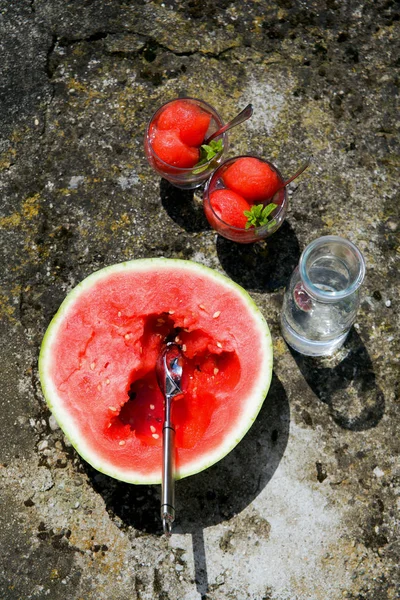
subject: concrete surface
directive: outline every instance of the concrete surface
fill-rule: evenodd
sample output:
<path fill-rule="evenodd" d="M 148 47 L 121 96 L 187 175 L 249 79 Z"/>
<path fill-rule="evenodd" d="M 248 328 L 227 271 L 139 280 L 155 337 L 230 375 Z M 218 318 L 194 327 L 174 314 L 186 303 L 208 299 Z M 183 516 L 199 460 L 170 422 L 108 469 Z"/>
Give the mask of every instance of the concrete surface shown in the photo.
<path fill-rule="evenodd" d="M 399 416 L 399 228 L 398 185 L 399 3 L 393 0 L 369 2 L 329 0 L 259 2 L 218 0 L 113 1 L 109 0 L 1 0 L 0 157 L 2 284 L 0 302 L 2 347 L 0 435 L 1 508 L 0 513 L 0 599 L 5 600 L 57 599 L 80 600 L 230 600 L 392 600 L 400 597 L 398 566 Z M 161 534 L 158 516 L 159 486 L 133 487 L 96 473 L 72 450 L 46 407 L 38 382 L 37 357 L 45 329 L 68 290 L 96 269 L 127 259 L 162 255 L 196 260 L 229 275 L 251 293 L 271 326 L 275 353 L 273 385 L 257 422 L 236 449 L 215 467 L 177 484 L 178 522 L 169 543 Z M 207 99 L 227 120 L 251 100 L 255 110 L 252 120 L 231 133 L 230 156 L 250 151 L 270 159 L 288 176 L 312 153 L 314 164 L 291 188 L 291 206 L 286 223 L 267 245 L 240 247 L 215 236 L 202 215 L 200 191 L 195 194 L 174 190 L 151 171 L 143 155 L 142 140 L 146 122 L 158 104 L 182 94 Z M 284 286 L 306 243 L 327 233 L 344 235 L 357 244 L 366 256 L 367 270 L 360 313 L 345 348 L 333 360 L 310 360 L 289 351 L 279 332 L 279 314 Z"/>

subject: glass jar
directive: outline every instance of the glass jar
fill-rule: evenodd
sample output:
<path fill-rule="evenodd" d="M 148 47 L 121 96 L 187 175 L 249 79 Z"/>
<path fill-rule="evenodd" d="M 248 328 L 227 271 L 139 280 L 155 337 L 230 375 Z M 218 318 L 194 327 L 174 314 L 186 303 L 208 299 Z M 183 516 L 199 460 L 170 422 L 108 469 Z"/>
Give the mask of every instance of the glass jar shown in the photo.
<path fill-rule="evenodd" d="M 298 352 L 311 356 L 329 356 L 342 346 L 355 319 L 359 304 L 359 290 L 365 275 L 365 264 L 362 254 L 354 244 L 343 238 L 336 236 L 324 236 L 313 241 L 305 249 L 300 258 L 299 266 L 295 269 L 285 292 L 281 317 L 281 327 L 283 336 L 288 344 Z"/>

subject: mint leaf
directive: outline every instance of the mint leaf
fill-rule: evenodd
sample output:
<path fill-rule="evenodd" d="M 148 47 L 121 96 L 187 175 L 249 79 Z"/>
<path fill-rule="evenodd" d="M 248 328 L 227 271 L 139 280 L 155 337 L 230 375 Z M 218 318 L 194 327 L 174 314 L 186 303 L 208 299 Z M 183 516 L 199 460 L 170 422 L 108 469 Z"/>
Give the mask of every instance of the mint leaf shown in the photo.
<path fill-rule="evenodd" d="M 204 143 L 201 147 L 201 153 L 204 152 L 206 157 L 206 161 L 210 160 L 217 154 L 223 150 L 223 141 L 224 140 L 221 139 L 217 140 L 212 140 L 209 145 L 205 144 Z"/>
<path fill-rule="evenodd" d="M 265 206 L 263 210 L 262 211 L 261 216 L 262 218 L 265 222 L 266 224 L 269 215 L 277 208 L 277 205 L 273 203 L 268 204 L 270 205 Z"/>
<path fill-rule="evenodd" d="M 195 165 L 193 173 L 196 174 L 200 173 L 208 168 L 206 167 L 200 168 L 204 165 L 217 155 L 222 152 L 223 148 L 223 143 L 222 138 L 218 140 L 211 140 L 210 144 L 202 144 L 200 151 L 200 158 L 199 162 Z"/>
<path fill-rule="evenodd" d="M 275 224 L 275 220 L 269 222 L 268 220 L 271 213 L 277 208 L 277 204 L 271 203 L 266 206 L 261 204 L 252 206 L 250 211 L 244 211 L 244 214 L 248 219 L 244 228 L 248 229 L 251 227 L 259 227 L 264 226 L 268 224 L 271 225 Z"/>
<path fill-rule="evenodd" d="M 202 153 L 204 159 L 208 161 L 209 160 L 210 160 L 215 156 L 218 151 L 222 150 L 222 139 L 218 141 L 221 142 L 221 148 L 217 147 L 213 142 L 215 141 L 211 141 L 209 145 L 205 144 L 204 143 L 201 147 L 201 155 Z"/>

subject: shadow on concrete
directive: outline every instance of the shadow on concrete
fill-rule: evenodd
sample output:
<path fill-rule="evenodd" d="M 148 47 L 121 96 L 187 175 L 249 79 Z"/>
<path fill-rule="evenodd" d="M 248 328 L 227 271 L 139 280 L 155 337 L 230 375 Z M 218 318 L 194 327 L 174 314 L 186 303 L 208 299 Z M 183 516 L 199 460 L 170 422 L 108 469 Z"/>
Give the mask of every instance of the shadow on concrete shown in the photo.
<path fill-rule="evenodd" d="M 204 214 L 202 203 L 199 199 L 197 202 L 194 194 L 194 190 L 183 190 L 175 187 L 163 178 L 160 183 L 160 196 L 162 204 L 168 215 L 182 228 L 188 232 L 194 233 L 210 229 L 208 222 Z"/>
<path fill-rule="evenodd" d="M 337 424 L 342 428 L 354 431 L 362 431 L 375 427 L 382 419 L 385 409 L 385 401 L 383 393 L 377 385 L 372 363 L 364 344 L 354 328 L 352 328 L 343 348 L 339 351 L 336 358 L 329 359 L 304 356 L 289 348 L 300 370 L 308 384 L 320 400 L 329 406 L 332 417 Z"/>
<path fill-rule="evenodd" d="M 254 424 L 240 443 L 223 459 L 208 469 L 198 474 L 176 482 L 176 502 L 177 516 L 174 530 L 178 533 L 192 533 L 196 585 L 199 593 L 204 598 L 208 590 L 207 564 L 205 552 L 203 529 L 228 520 L 245 509 L 258 495 L 271 479 L 285 451 L 289 434 L 290 412 L 288 398 L 277 376 L 273 374 L 270 390 L 267 398 Z M 138 536 L 148 534 L 162 535 L 162 529 L 159 513 L 160 509 L 160 486 L 136 486 L 117 481 L 98 472 L 85 463 L 85 468 L 94 489 L 102 495 L 107 509 L 111 515 L 120 519 L 124 525 L 134 527 Z"/>
<path fill-rule="evenodd" d="M 293 229 L 286 220 L 279 230 L 267 240 L 253 244 L 239 244 L 218 236 L 217 241 L 217 251 L 220 262 L 226 273 L 236 282 L 249 291 L 262 292 L 272 292 L 286 286 L 292 272 L 298 263 L 300 255 L 299 243 Z"/>

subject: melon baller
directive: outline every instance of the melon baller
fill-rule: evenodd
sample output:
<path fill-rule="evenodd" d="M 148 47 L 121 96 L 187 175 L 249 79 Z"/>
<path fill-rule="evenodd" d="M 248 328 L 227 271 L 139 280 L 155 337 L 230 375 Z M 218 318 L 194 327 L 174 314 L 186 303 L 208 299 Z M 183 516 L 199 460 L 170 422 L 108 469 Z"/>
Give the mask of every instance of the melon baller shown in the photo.
<path fill-rule="evenodd" d="M 175 429 L 171 420 L 171 408 L 172 400 L 177 396 L 182 394 L 181 385 L 183 358 L 180 348 L 176 343 L 168 342 L 161 351 L 158 358 L 156 366 L 156 372 L 158 384 L 165 398 L 165 403 L 162 446 L 163 450 L 162 467 L 161 515 L 164 533 L 168 536 L 171 536 L 172 524 L 175 518 Z"/>

